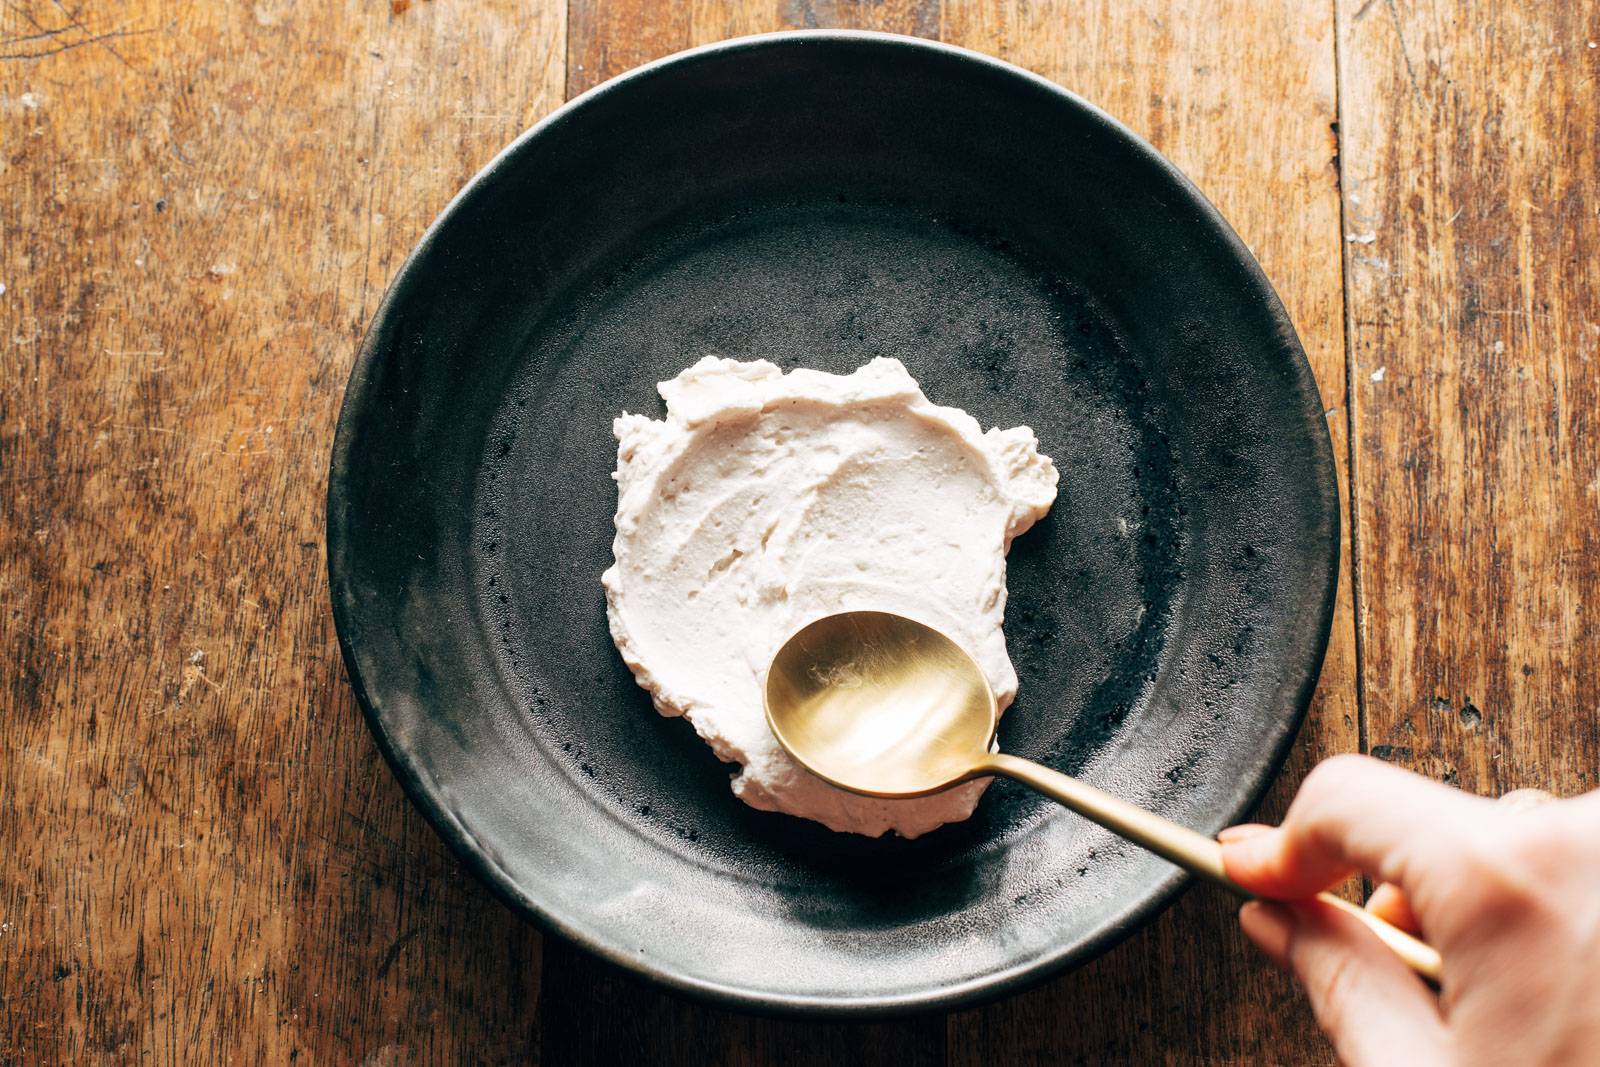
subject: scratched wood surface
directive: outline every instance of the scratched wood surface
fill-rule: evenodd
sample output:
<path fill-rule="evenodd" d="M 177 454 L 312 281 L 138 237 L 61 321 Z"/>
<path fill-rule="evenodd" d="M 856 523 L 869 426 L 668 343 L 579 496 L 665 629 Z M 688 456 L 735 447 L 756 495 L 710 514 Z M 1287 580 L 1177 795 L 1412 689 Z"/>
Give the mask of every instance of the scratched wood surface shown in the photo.
<path fill-rule="evenodd" d="M 359 336 L 398 261 L 452 192 L 506 141 L 563 97 L 565 10 L 518 3 L 424 4 L 400 17 L 373 3 L 98 3 L 10 0 L 0 8 L 0 431 L 0 965 L 0 1063 L 517 1063 L 537 1054 L 540 939 L 469 880 L 400 793 L 369 739 L 343 678 L 324 591 L 322 492 L 334 418 Z"/>
<path fill-rule="evenodd" d="M 1591 789 L 1600 758 L 1595 686 L 1597 549 L 1597 182 L 1596 3 L 1466 12 L 1403 0 L 1232 0 L 1204 6 L 1154 0 L 605 0 L 186 3 L 7 0 L 0 17 L 0 745 L 0 1063 L 882 1063 L 886 1064 L 1332 1062 L 1290 985 L 1243 951 L 1226 902 L 1199 891 L 1096 964 L 1004 1002 L 964 1013 L 871 1025 L 805 1024 L 716 1011 L 644 987 L 520 923 L 468 878 L 411 809 L 374 750 L 343 681 L 323 589 L 322 490 L 336 409 L 361 332 L 398 261 L 457 188 L 514 134 L 573 94 L 644 60 L 725 36 L 792 27 L 845 25 L 938 37 L 1012 59 L 1093 99 L 1153 141 L 1203 187 L 1255 251 L 1290 308 L 1318 376 L 1353 510 L 1353 544 L 1321 691 L 1268 816 L 1322 755 L 1362 747 L 1473 789 Z"/>
<path fill-rule="evenodd" d="M 1357 469 L 1356 506 L 1367 737 L 1373 752 L 1474 791 L 1496 793 L 1528 784 L 1580 793 L 1600 781 L 1600 431 L 1600 3 L 1506 5 L 1468 16 L 1443 3 L 1364 2 L 1341 12 L 1339 36 L 1344 70 L 1346 249 Z"/>

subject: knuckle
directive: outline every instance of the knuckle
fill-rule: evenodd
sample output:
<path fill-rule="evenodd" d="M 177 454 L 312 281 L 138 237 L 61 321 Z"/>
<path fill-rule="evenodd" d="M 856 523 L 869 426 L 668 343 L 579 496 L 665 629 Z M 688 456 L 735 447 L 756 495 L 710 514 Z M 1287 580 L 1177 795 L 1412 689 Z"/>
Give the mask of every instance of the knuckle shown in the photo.
<path fill-rule="evenodd" d="M 1511 843 L 1498 824 L 1497 820 L 1489 819 L 1480 823 L 1456 843 L 1453 852 L 1458 877 L 1478 877 L 1490 874 L 1505 866 L 1508 860 L 1508 849 Z"/>
<path fill-rule="evenodd" d="M 1334 756 L 1320 763 L 1308 774 L 1297 795 L 1295 806 L 1304 810 L 1316 810 L 1358 785 L 1361 779 L 1372 772 L 1371 762 L 1365 757 L 1348 753 Z"/>
<path fill-rule="evenodd" d="M 1562 831 L 1560 826 L 1542 819 L 1521 819 L 1504 833 L 1497 860 L 1502 882 L 1512 883 L 1525 896 L 1531 887 L 1537 885 L 1557 885 L 1564 881 L 1571 864 L 1573 843 Z"/>
<path fill-rule="evenodd" d="M 1553 802 L 1556 798 L 1550 793 L 1544 790 L 1535 788 L 1522 788 L 1503 794 L 1498 801 L 1507 811 L 1526 812 Z"/>
<path fill-rule="evenodd" d="M 1506 834 L 1494 819 L 1481 823 L 1456 843 L 1453 853 L 1457 878 L 1478 879 L 1494 877 L 1503 872 L 1512 859 L 1512 852 L 1517 846 L 1514 836 Z"/>
<path fill-rule="evenodd" d="M 1546 889 L 1560 879 L 1563 849 L 1542 833 L 1497 833 L 1483 836 L 1466 846 L 1460 858 L 1462 883 L 1470 889 L 1464 896 L 1480 920 L 1500 922 L 1531 918 L 1542 910 Z"/>

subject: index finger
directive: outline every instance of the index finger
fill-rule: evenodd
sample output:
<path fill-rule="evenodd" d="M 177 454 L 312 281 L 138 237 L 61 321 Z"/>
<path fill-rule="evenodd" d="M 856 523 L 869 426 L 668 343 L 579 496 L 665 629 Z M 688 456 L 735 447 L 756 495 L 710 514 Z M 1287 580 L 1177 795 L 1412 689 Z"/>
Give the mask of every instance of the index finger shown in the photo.
<path fill-rule="evenodd" d="M 1425 892 L 1426 873 L 1457 853 L 1495 806 L 1491 801 L 1471 796 L 1366 756 L 1337 756 L 1317 766 L 1302 785 L 1281 827 L 1223 842 L 1224 865 L 1230 877 L 1262 897 L 1299 900 L 1336 884 L 1356 871 L 1402 887 L 1415 900 Z"/>

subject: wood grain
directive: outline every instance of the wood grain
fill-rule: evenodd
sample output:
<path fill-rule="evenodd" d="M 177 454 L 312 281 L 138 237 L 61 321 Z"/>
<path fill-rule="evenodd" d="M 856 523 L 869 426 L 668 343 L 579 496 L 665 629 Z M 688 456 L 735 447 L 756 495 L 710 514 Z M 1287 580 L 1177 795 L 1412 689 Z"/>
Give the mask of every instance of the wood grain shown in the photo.
<path fill-rule="evenodd" d="M 322 497 L 334 419 L 358 339 L 397 263 L 458 186 L 519 129 L 561 101 L 565 11 L 516 3 L 323 4 L 120 4 L 10 0 L 0 14 L 0 604 L 0 842 L 0 1064 L 524 1062 L 538 1047 L 539 939 L 461 873 L 379 760 L 342 677 L 324 590 Z"/>
<path fill-rule="evenodd" d="M 1357 450 L 1362 676 L 1372 752 L 1479 793 L 1536 785 L 1566 794 L 1595 789 L 1600 758 L 1600 505 L 1600 215 L 1600 40 L 1600 3 L 1493 5 L 1467 15 L 1448 3 L 1340 2 L 1340 46 L 1345 116 L 1345 212 Z"/>
<path fill-rule="evenodd" d="M 1241 947 L 1227 901 L 1200 890 L 1093 966 L 986 1009 L 882 1024 L 802 1024 L 720 1012 L 645 987 L 526 927 L 465 875 L 412 809 L 374 751 L 343 679 L 324 593 L 321 496 L 337 406 L 360 334 L 401 258 L 454 191 L 516 133 L 567 97 L 647 59 L 726 36 L 793 27 L 848 26 L 937 37 L 1012 59 L 1094 100 L 1151 140 L 1202 186 L 1253 248 L 1288 305 L 1322 386 L 1338 458 L 1353 457 L 1354 542 L 1322 686 L 1269 818 L 1316 759 L 1359 746 L 1474 790 L 1595 788 L 1600 755 L 1597 691 L 1600 465 L 1594 422 L 1600 406 L 1600 96 L 1600 1 L 1460 10 L 1444 0 L 1222 0 L 1209 6 L 1145 0 L 539 0 L 190 4 L 152 0 L 7 0 L 0 13 L 0 842 L 0 1063 L 864 1063 L 873 1064 L 1332 1062 L 1294 990 Z"/>

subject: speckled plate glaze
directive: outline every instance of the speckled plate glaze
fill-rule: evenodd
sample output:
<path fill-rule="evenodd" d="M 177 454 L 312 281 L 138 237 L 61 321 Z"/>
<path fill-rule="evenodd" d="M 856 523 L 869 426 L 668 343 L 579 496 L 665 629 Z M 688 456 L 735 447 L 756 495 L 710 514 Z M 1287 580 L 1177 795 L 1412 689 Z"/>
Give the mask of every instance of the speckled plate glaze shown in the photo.
<path fill-rule="evenodd" d="M 913 841 L 860 839 L 743 806 L 728 791 L 728 773 L 683 721 L 659 718 L 612 649 L 599 579 L 611 556 L 615 414 L 661 411 L 654 385 L 709 352 L 845 372 L 877 354 L 901 358 L 935 402 L 965 408 L 986 425 L 1031 425 L 1063 474 L 1058 504 L 1012 551 L 1007 633 L 1022 692 L 1002 723 L 1001 742 L 1208 832 L 1244 816 L 1279 767 L 1306 708 L 1326 644 L 1338 566 L 1337 484 L 1318 391 L 1285 311 L 1248 251 L 1198 191 L 1144 142 L 1092 106 L 1036 76 L 970 52 L 901 37 L 815 31 L 736 40 L 653 63 L 577 99 L 514 143 L 469 184 L 421 240 L 381 305 L 353 372 L 334 446 L 327 517 L 332 604 L 349 673 L 373 731 L 405 788 L 466 863 L 518 911 L 633 972 L 737 1007 L 855 1015 L 948 1008 L 1013 989 L 1100 953 L 1170 901 L 1183 881 L 1174 869 L 1010 783 L 996 783 L 972 820 Z"/>

